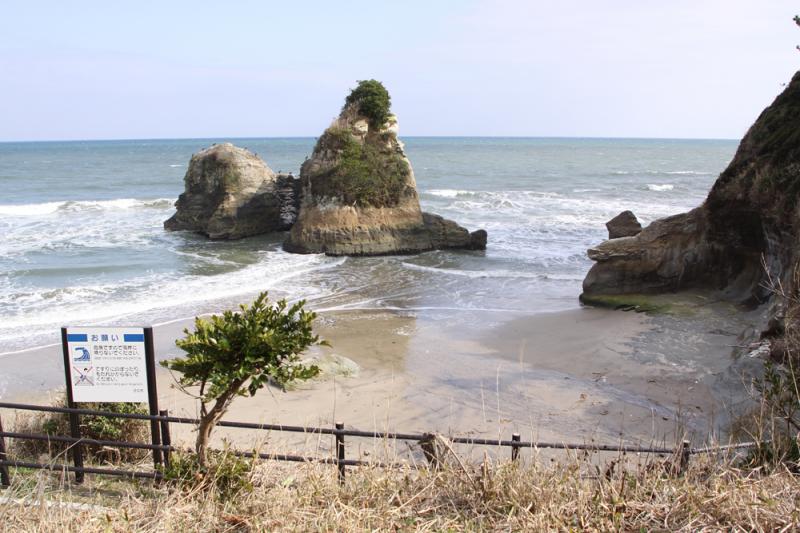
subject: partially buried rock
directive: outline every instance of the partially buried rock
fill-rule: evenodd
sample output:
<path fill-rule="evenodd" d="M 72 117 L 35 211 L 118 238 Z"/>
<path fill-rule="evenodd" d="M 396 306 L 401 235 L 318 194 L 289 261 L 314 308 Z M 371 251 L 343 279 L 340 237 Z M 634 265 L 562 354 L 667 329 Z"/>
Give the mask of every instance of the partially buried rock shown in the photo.
<path fill-rule="evenodd" d="M 256 155 L 247 150 L 228 143 L 214 145 L 199 152 L 192 157 L 184 179 L 186 188 L 176 203 L 177 212 L 163 224 L 166 230 L 189 230 L 203 234 L 213 239 L 236 239 L 268 232 L 289 229 L 296 215 L 297 189 L 294 185 L 295 179 L 290 176 L 277 175 Z"/>
<path fill-rule="evenodd" d="M 609 234 L 609 239 L 634 236 L 642 231 L 642 227 L 633 212 L 627 210 L 622 212 L 607 222 L 606 224 Z"/>
<path fill-rule="evenodd" d="M 421 211 L 412 168 L 397 137 L 397 119 L 389 113 L 390 98 L 384 86 L 375 80 L 362 81 L 348 97 L 340 115 L 318 140 L 311 157 L 300 167 L 303 192 L 299 216 L 283 246 L 287 251 L 299 253 L 325 253 L 329 255 L 376 255 L 410 253 L 442 248 L 485 249 L 486 231 L 470 233 L 454 222 Z"/>

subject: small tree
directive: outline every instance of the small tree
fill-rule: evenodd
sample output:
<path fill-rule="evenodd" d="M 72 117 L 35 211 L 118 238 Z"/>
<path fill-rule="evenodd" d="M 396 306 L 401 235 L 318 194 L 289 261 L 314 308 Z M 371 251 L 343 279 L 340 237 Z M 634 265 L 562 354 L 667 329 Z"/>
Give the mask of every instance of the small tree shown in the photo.
<path fill-rule="evenodd" d="M 161 362 L 162 366 L 183 374 L 178 381 L 184 391 L 191 386 L 199 386 L 198 398 L 202 405 L 196 445 L 199 465 L 206 466 L 206 453 L 211 432 L 237 395 L 253 395 L 270 382 L 283 387 L 289 382 L 310 379 L 319 373 L 318 366 L 300 363 L 300 354 L 312 345 L 328 344 L 312 333 L 312 322 L 316 317 L 316 313 L 304 310 L 305 300 L 288 307 L 285 298 L 272 305 L 264 291 L 249 305 L 241 305 L 239 312 L 225 311 L 221 316 L 213 315 L 208 319 L 196 318 L 194 332 L 184 329 L 185 337 L 176 341 L 176 345 L 186 352 L 186 356 Z"/>
<path fill-rule="evenodd" d="M 371 124 L 377 127 L 383 126 L 390 116 L 391 100 L 389 93 L 380 81 L 372 79 L 368 80 L 358 80 L 358 86 L 347 96 L 345 106 L 357 102 L 359 112 L 363 115 L 370 119 Z"/>

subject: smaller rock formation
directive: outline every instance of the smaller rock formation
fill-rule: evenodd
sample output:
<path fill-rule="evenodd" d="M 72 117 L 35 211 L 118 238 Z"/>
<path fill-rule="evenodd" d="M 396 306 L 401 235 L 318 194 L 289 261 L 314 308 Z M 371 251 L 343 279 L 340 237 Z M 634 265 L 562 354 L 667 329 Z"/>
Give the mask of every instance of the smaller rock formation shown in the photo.
<path fill-rule="evenodd" d="M 286 251 L 298 253 L 318 253 L 359 256 L 413 253 L 444 248 L 485 249 L 487 235 L 482 229 L 472 234 L 454 222 L 421 211 L 413 170 L 397 137 L 397 118 L 389 114 L 389 94 L 379 82 L 370 80 L 361 83 L 349 96 L 340 115 L 318 140 L 311 156 L 301 167 L 303 197 L 299 215 L 284 245 Z"/>
<path fill-rule="evenodd" d="M 486 249 L 487 237 L 487 232 L 482 229 L 470 232 L 456 223 L 452 221 L 431 213 L 422 212 L 423 223 L 431 240 L 431 247 L 434 249 L 458 249 L 481 250 Z"/>
<path fill-rule="evenodd" d="M 213 145 L 192 156 L 184 179 L 185 189 L 176 203 L 177 212 L 163 224 L 166 230 L 188 230 L 197 232 L 214 239 L 236 239 L 268 232 L 288 229 L 293 223 L 297 213 L 299 181 L 290 175 L 276 175 L 257 155 L 228 143 Z"/>
<path fill-rule="evenodd" d="M 702 238 L 706 224 L 705 214 L 701 207 L 687 213 L 656 220 L 635 236 L 615 238 L 604 242 L 588 250 L 588 257 L 596 262 L 583 281 L 584 298 L 588 295 L 599 295 L 667 292 L 677 290 L 685 286 L 685 281 L 694 280 L 703 273 L 696 270 L 705 268 L 704 260 L 709 253 L 708 247 Z"/>
<path fill-rule="evenodd" d="M 627 210 L 622 212 L 607 222 L 606 224 L 609 234 L 609 239 L 617 239 L 617 238 L 634 236 L 642 231 L 642 227 L 633 212 Z"/>

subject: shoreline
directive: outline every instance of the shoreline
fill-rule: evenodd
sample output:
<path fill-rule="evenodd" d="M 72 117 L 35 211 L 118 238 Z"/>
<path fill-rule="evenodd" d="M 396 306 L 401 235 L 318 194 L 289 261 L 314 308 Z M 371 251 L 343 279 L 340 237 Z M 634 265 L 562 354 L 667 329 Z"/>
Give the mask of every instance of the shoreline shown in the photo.
<path fill-rule="evenodd" d="M 289 391 L 261 390 L 254 398 L 237 398 L 224 418 L 229 420 L 294 425 L 328 426 L 339 420 L 356 429 L 446 433 L 494 438 L 517 432 L 531 439 L 577 442 L 634 443 L 674 441 L 685 426 L 699 442 L 716 429 L 709 415 L 722 407 L 713 387 L 703 383 L 707 376 L 642 356 L 653 343 L 646 340 L 664 326 L 657 319 L 646 315 L 586 307 L 573 310 L 510 317 L 506 314 L 476 313 L 483 326 L 476 329 L 461 312 L 444 321 L 415 313 L 387 311 L 337 311 L 320 313 L 314 330 L 333 347 L 312 349 L 310 355 L 321 358 L 327 375 Z M 11 375 L 19 385 L 18 392 L 3 396 L 6 401 L 50 402 L 64 389 L 60 345 L 32 354 L 38 366 L 32 371 L 3 369 L 10 361 L 0 358 L 0 371 Z M 173 387 L 169 371 L 157 366 L 159 407 L 177 416 L 197 416 L 197 402 Z M 157 361 L 181 354 L 173 342 L 194 319 L 187 319 L 155 327 Z M 263 433 L 218 428 L 213 435 L 217 446 L 224 439 L 244 447 L 263 437 Z M 174 441 L 188 445 L 194 440 L 191 427 L 175 428 Z M 270 435 L 271 442 L 296 445 L 304 438 Z M 720 352 L 714 356 L 720 360 L 728 356 Z M 687 413 L 681 402 L 692 406 Z"/>

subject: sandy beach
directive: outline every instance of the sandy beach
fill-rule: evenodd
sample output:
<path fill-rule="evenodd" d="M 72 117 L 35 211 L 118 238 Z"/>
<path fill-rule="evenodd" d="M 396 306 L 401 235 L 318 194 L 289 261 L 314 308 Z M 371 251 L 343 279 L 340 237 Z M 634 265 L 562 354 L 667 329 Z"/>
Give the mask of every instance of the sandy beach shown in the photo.
<path fill-rule="evenodd" d="M 308 356 L 318 358 L 324 370 L 322 377 L 286 392 L 266 388 L 252 398 L 237 398 L 225 418 L 229 420 L 290 425 L 330 426 L 338 420 L 350 428 L 509 438 L 516 431 L 526 439 L 564 442 L 641 443 L 673 443 L 686 431 L 699 442 L 717 427 L 726 403 L 719 387 L 719 374 L 730 367 L 730 336 L 719 335 L 699 353 L 675 353 L 683 345 L 675 335 L 686 334 L 685 320 L 587 307 L 567 311 L 523 316 L 485 316 L 485 327 L 477 327 L 455 315 L 452 320 L 432 320 L 405 313 L 382 311 L 327 312 L 318 316 L 316 330 L 333 346 L 313 349 Z M 17 387 L 4 400 L 50 403 L 62 387 L 61 347 L 54 346 L 25 355 L 43 363 L 34 368 L 12 366 L 14 359 L 0 359 L 4 371 L 14 375 Z M 178 416 L 197 416 L 198 403 L 174 386 L 174 378 L 166 369 L 158 368 L 159 406 Z M 173 342 L 192 321 L 179 321 L 155 329 L 157 359 L 162 360 L 180 354 Z M 269 438 L 271 448 L 329 448 L 329 439 L 274 433 Z M 213 438 L 219 446 L 223 439 L 248 449 L 266 438 L 265 432 L 218 428 Z M 175 425 L 173 438 L 182 445 L 193 443 L 192 427 Z M 659 351 L 659 342 L 666 337 L 675 338 L 669 358 Z M 704 339 L 694 337 L 693 350 Z"/>

